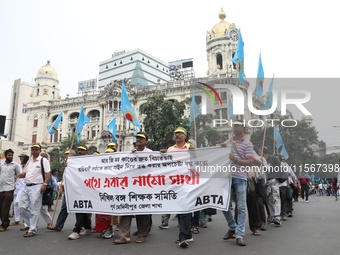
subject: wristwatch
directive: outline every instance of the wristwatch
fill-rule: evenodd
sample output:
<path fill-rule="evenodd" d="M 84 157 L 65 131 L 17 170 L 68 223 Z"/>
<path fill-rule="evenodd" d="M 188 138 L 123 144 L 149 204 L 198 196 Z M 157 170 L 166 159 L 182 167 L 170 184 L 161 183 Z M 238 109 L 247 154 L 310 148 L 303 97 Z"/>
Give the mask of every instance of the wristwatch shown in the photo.
<path fill-rule="evenodd" d="M 44 187 L 45 186 L 49 185 L 47 183 L 43 183 Z"/>

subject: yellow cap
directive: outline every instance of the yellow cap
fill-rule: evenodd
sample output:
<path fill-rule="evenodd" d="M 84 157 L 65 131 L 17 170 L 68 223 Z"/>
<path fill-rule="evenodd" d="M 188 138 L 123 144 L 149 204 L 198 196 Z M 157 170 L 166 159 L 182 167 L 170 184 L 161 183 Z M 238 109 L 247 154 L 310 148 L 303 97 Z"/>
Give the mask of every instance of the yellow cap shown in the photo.
<path fill-rule="evenodd" d="M 114 142 L 110 142 L 110 144 L 109 142 L 107 146 L 116 146 L 116 143 Z"/>
<path fill-rule="evenodd" d="M 116 151 L 110 148 L 109 148 L 107 149 L 106 149 L 105 153 L 111 153 Z"/>
<path fill-rule="evenodd" d="M 186 129 L 182 128 L 183 127 L 179 127 L 175 129 L 174 133 L 185 133 L 186 134 L 187 133 Z"/>
<path fill-rule="evenodd" d="M 96 155 L 101 154 L 97 151 L 94 151 L 93 154 Z"/>
<path fill-rule="evenodd" d="M 32 148 L 36 148 L 41 149 L 41 146 L 38 144 L 34 144 L 30 147 Z"/>
<path fill-rule="evenodd" d="M 140 137 L 146 139 L 146 136 L 143 134 L 138 134 L 134 137 Z"/>
<path fill-rule="evenodd" d="M 77 149 L 79 150 L 83 150 L 87 151 L 87 147 L 80 145 L 82 146 L 78 146 Z"/>
<path fill-rule="evenodd" d="M 70 152 L 70 150 L 65 151 L 65 154 L 69 154 Z"/>

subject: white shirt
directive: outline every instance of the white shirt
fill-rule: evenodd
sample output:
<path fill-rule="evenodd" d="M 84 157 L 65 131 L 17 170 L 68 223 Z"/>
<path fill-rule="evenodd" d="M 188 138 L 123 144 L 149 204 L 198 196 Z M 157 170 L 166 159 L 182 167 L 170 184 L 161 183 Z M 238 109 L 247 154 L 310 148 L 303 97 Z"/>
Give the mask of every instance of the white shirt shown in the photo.
<path fill-rule="evenodd" d="M 25 183 L 28 184 L 40 184 L 44 183 L 41 166 L 41 159 L 43 158 L 44 173 L 49 173 L 50 171 L 50 165 L 48 160 L 39 155 L 34 161 L 33 157 L 32 156 L 28 163 L 25 170 L 26 174 L 25 179 Z"/>

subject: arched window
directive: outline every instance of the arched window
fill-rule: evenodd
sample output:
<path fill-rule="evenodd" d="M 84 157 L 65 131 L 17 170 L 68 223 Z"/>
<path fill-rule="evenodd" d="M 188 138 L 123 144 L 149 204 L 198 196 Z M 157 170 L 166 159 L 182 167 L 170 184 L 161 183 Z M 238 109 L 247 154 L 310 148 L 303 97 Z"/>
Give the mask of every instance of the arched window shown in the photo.
<path fill-rule="evenodd" d="M 223 61 L 222 56 L 219 52 L 216 56 L 216 63 L 217 69 L 222 70 L 223 68 Z"/>

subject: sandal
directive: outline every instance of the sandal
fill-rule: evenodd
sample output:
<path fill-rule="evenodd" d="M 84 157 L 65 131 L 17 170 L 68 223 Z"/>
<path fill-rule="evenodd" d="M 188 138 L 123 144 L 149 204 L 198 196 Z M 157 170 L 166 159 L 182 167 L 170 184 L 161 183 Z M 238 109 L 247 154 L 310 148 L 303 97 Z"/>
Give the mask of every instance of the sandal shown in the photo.
<path fill-rule="evenodd" d="M 195 234 L 199 234 L 199 229 L 196 227 L 192 227 L 192 233 Z"/>
<path fill-rule="evenodd" d="M 11 222 L 10 226 L 19 226 L 20 225 L 20 221 L 16 221 L 12 223 Z"/>
<path fill-rule="evenodd" d="M 123 237 L 121 237 L 117 239 L 112 242 L 116 245 L 121 244 L 131 243 L 129 242 L 131 241 Z"/>
<path fill-rule="evenodd" d="M 35 236 L 35 233 L 31 232 L 27 232 L 22 236 L 27 237 L 31 237 Z"/>
<path fill-rule="evenodd" d="M 146 241 L 143 236 L 138 236 L 137 241 L 136 239 L 136 243 L 142 243 Z"/>
<path fill-rule="evenodd" d="M 256 231 L 253 231 L 253 235 L 256 236 L 260 236 L 261 234 L 262 233 L 258 230 L 254 230 Z"/>
<path fill-rule="evenodd" d="M 204 222 L 200 222 L 199 226 L 203 228 L 207 228 L 207 224 Z"/>

